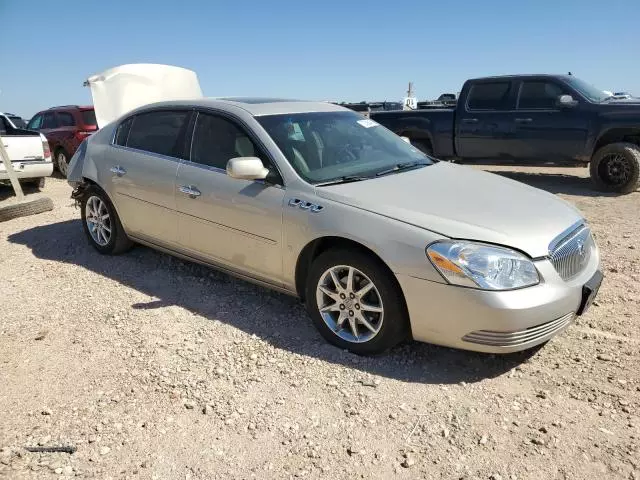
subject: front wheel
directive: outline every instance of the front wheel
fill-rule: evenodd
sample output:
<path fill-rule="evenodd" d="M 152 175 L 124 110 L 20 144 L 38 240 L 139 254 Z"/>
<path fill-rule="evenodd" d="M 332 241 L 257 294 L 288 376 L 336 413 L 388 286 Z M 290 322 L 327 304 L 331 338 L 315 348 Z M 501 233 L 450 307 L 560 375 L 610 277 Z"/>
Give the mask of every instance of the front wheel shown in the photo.
<path fill-rule="evenodd" d="M 99 252 L 103 254 L 119 254 L 129 249 L 132 245 L 123 228 L 116 211 L 106 193 L 96 186 L 91 186 L 86 190 L 81 202 L 81 216 L 84 231 L 91 245 Z"/>
<path fill-rule="evenodd" d="M 403 296 L 390 271 L 377 259 L 355 250 L 331 250 L 321 254 L 313 263 L 307 282 L 306 297 L 307 309 L 316 327 L 326 340 L 339 347 L 361 355 L 378 354 L 392 347 L 407 337 L 409 330 L 408 316 Z"/>
<path fill-rule="evenodd" d="M 630 143 L 624 143 L 620 142 L 604 146 L 597 151 L 593 156 L 590 163 L 590 173 L 592 180 L 598 189 L 609 192 L 628 193 L 635 191 L 638 187 L 640 175 L 640 146 Z"/>

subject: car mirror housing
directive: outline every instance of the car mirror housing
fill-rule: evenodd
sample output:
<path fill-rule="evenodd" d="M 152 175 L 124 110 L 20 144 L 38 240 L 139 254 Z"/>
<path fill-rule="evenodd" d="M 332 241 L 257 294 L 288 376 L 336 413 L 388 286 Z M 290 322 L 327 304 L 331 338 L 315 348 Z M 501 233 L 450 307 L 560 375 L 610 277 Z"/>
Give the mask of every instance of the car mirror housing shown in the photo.
<path fill-rule="evenodd" d="M 269 170 L 265 168 L 261 160 L 256 157 L 238 157 L 228 160 L 226 168 L 227 173 L 231 178 L 246 180 L 263 180 L 267 177 Z"/>
<path fill-rule="evenodd" d="M 558 97 L 557 104 L 559 107 L 566 108 L 571 108 L 576 106 L 578 102 L 570 95 L 562 95 Z"/>

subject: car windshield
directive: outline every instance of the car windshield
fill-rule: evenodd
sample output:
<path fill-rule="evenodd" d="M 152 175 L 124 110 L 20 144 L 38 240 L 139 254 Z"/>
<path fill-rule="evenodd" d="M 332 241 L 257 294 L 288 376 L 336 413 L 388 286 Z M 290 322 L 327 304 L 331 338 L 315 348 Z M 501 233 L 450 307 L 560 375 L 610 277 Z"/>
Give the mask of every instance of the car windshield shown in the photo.
<path fill-rule="evenodd" d="M 346 177 L 373 177 L 376 173 L 385 172 L 398 167 L 428 165 L 434 161 L 393 133 L 374 121 L 352 111 L 341 111 L 337 112 L 318 112 L 257 117 L 258 121 L 272 138 L 298 174 L 308 182 L 314 184 L 329 182 Z"/>
<path fill-rule="evenodd" d="M 569 85 L 579 92 L 588 99 L 593 102 L 601 102 L 611 97 L 609 95 L 584 81 L 572 76 L 567 76 L 563 78 Z"/>
<path fill-rule="evenodd" d="M 16 116 L 10 116 L 8 117 L 15 126 L 17 128 L 22 129 L 26 128 L 26 124 L 24 120 L 20 117 Z"/>

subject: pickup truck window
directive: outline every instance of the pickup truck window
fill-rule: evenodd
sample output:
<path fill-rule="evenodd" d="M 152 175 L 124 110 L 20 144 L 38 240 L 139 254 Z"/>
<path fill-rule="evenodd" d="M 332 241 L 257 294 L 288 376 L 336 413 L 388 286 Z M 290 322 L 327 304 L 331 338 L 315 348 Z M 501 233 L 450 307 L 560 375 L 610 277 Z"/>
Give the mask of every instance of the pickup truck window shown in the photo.
<path fill-rule="evenodd" d="M 511 82 L 507 81 L 500 81 L 498 82 L 488 82 L 476 83 L 471 86 L 467 102 L 468 109 L 473 110 L 504 110 L 508 109 L 507 101 L 509 97 Z"/>
<path fill-rule="evenodd" d="M 549 110 L 557 108 L 557 101 L 560 96 L 566 93 L 560 86 L 552 82 L 544 81 L 524 81 L 521 85 L 518 98 L 517 109 L 540 109 Z"/>
<path fill-rule="evenodd" d="M 577 78 L 573 76 L 564 76 L 563 80 L 572 87 L 579 92 L 589 100 L 598 103 L 611 97 L 602 91 L 584 81 Z"/>
<path fill-rule="evenodd" d="M 373 121 L 355 112 L 339 111 L 337 112 L 316 112 L 256 117 L 258 121 L 270 136 L 298 174 L 308 182 L 314 184 L 328 182 L 348 176 L 367 177 L 374 177 L 376 173 L 389 171 L 400 172 L 399 164 L 415 164 L 419 166 L 431 164 L 431 159 L 390 131 Z"/>

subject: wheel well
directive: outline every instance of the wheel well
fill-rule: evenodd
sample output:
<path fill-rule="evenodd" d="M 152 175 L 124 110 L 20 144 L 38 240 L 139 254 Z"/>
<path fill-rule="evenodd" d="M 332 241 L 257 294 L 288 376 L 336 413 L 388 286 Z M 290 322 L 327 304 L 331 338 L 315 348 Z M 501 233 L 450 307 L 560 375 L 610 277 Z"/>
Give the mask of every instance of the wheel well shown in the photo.
<path fill-rule="evenodd" d="M 433 146 L 432 142 L 430 138 L 426 136 L 416 136 L 414 135 L 410 132 L 403 132 L 399 134 L 399 136 L 403 136 L 408 138 L 413 142 L 418 142 L 424 144 L 432 151 L 433 151 Z"/>
<path fill-rule="evenodd" d="M 608 131 L 597 140 L 593 153 L 597 152 L 600 148 L 613 143 L 623 142 L 632 143 L 640 146 L 640 129 L 636 128 L 622 128 L 620 129 L 615 129 Z"/>
<path fill-rule="evenodd" d="M 382 266 L 388 270 L 394 280 L 395 278 L 391 270 L 386 264 L 375 252 L 363 245 L 355 241 L 341 237 L 322 237 L 312 241 L 304 247 L 300 254 L 296 265 L 295 276 L 295 284 L 297 293 L 300 299 L 304 302 L 305 298 L 306 282 L 312 263 L 320 254 L 331 249 L 345 249 L 358 250 L 378 260 Z"/>

